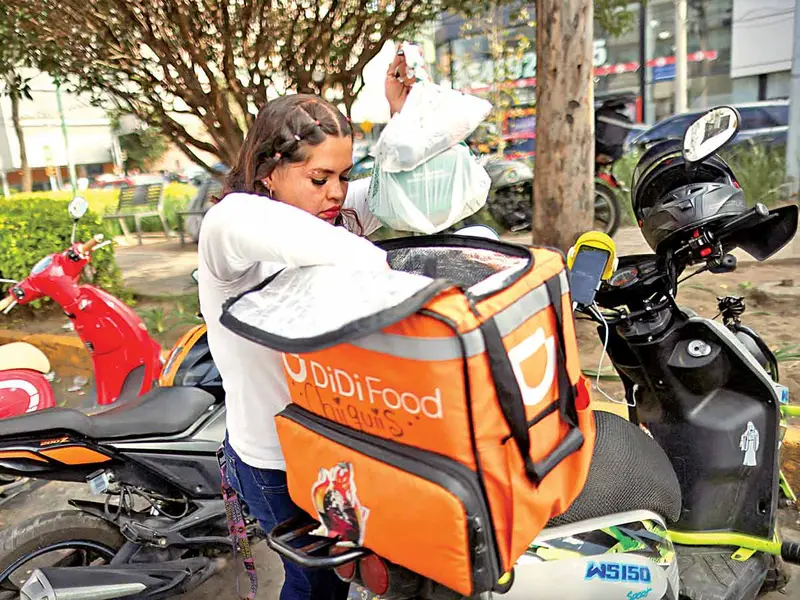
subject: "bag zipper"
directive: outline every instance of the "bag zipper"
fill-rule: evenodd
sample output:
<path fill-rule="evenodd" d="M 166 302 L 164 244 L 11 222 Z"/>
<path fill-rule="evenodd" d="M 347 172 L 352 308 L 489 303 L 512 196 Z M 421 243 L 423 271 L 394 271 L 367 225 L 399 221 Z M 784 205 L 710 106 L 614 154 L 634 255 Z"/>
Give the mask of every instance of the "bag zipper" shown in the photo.
<path fill-rule="evenodd" d="M 365 455 L 422 478 L 443 488 L 459 499 L 465 510 L 469 526 L 468 543 L 471 551 L 473 580 L 476 587 L 483 591 L 490 590 L 500 575 L 499 559 L 491 530 L 488 508 L 476 474 L 467 467 L 449 458 L 379 438 L 344 426 L 321 417 L 295 404 L 289 404 L 279 415 L 339 444 L 353 449 Z"/>

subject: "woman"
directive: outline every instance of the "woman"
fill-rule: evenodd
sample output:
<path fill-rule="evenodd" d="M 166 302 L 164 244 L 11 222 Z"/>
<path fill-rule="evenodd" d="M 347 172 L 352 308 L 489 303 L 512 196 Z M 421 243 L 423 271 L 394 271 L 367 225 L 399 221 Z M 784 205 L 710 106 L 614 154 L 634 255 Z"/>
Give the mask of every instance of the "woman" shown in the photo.
<path fill-rule="evenodd" d="M 229 483 L 266 531 L 300 512 L 287 493 L 285 466 L 274 424 L 274 416 L 287 405 L 289 397 L 280 354 L 239 337 L 220 325 L 221 306 L 227 299 L 249 289 L 285 266 L 354 263 L 388 269 L 384 253 L 363 237 L 381 225 L 367 209 L 368 179 L 347 184 L 352 161 L 352 130 L 349 122 L 333 105 L 315 96 L 295 95 L 273 100 L 260 112 L 241 149 L 238 161 L 228 176 L 222 200 L 207 212 L 200 231 L 198 280 L 201 309 L 207 324 L 209 345 L 224 382 L 227 410 L 227 437 L 224 445 Z M 285 580 L 280 600 L 318 600 L 346 598 L 348 587 L 330 571 L 308 571 L 285 561 Z M 402 108 L 412 83 L 406 79 L 404 58 L 398 54 L 387 73 L 386 94 L 393 115 Z"/>

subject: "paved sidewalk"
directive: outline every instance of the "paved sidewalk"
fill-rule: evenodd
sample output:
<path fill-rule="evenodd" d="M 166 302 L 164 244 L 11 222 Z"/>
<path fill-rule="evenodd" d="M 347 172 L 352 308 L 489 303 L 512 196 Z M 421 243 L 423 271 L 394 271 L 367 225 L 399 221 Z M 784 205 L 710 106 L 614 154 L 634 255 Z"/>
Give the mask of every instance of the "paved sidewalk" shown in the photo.
<path fill-rule="evenodd" d="M 191 277 L 191 272 L 197 265 L 197 245 L 191 242 L 182 247 L 177 239 L 165 241 L 162 236 L 144 237 L 143 246 L 124 244 L 124 238 L 117 238 L 116 256 L 126 284 L 138 294 L 152 296 L 189 294 L 196 289 Z M 652 253 L 637 227 L 622 227 L 614 237 L 618 256 Z M 773 257 L 769 261 L 793 259 L 800 259 L 800 236 L 796 236 L 786 247 Z M 533 234 L 526 232 L 518 234 L 508 234 L 503 236 L 504 240 L 522 244 L 531 244 Z M 753 258 L 738 249 L 734 253 L 741 263 L 755 262 Z"/>
<path fill-rule="evenodd" d="M 196 291 L 196 286 L 191 278 L 191 273 L 197 266 L 197 246 L 191 242 L 182 247 L 177 239 L 167 241 L 160 235 L 156 237 L 143 237 L 143 245 L 124 245 L 124 238 L 116 238 L 117 245 L 115 249 L 117 262 L 122 272 L 124 284 L 139 295 L 158 296 L 190 294 Z"/>

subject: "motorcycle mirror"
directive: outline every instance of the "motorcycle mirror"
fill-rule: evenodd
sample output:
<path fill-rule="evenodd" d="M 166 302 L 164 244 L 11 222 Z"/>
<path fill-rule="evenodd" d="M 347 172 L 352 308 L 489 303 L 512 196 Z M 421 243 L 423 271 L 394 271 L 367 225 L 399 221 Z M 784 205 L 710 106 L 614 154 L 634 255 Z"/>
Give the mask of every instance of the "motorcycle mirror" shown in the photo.
<path fill-rule="evenodd" d="M 472 225 L 460 229 L 454 233 L 457 235 L 464 236 L 476 237 L 494 240 L 496 241 L 500 239 L 499 235 L 491 228 L 485 225 Z"/>
<path fill-rule="evenodd" d="M 191 277 L 195 283 L 199 283 L 198 280 L 198 269 L 194 269 L 191 274 Z"/>
<path fill-rule="evenodd" d="M 699 118 L 686 130 L 683 140 L 683 157 L 689 163 L 696 163 L 704 160 L 716 152 L 733 139 L 739 130 L 741 118 L 737 110 L 729 106 L 721 106 L 711 110 Z"/>
<path fill-rule="evenodd" d="M 68 206 L 68 211 L 71 217 L 76 221 L 83 217 L 86 213 L 88 209 L 88 203 L 86 199 L 79 196 L 75 196 L 70 202 Z"/>

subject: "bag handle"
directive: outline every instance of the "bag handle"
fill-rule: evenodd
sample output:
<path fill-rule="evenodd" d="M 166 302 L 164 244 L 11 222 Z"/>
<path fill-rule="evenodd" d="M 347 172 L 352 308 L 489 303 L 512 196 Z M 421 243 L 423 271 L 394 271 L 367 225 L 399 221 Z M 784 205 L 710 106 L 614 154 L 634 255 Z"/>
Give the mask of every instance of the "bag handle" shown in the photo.
<path fill-rule="evenodd" d="M 555 312 L 559 342 L 557 346 L 557 374 L 559 389 L 558 407 L 562 418 L 569 426 L 569 430 L 564 438 L 550 454 L 536 464 L 530 456 L 530 433 L 521 390 L 494 318 L 487 319 L 480 327 L 484 340 L 490 369 L 501 410 L 524 462 L 526 475 L 532 484 L 538 485 L 544 477 L 569 455 L 581 448 L 584 442 L 584 437 L 577 425 L 577 411 L 575 403 L 576 392 L 575 387 L 571 385 L 566 367 L 566 352 L 563 337 L 563 316 L 560 277 L 560 273 L 546 281 L 547 290 Z"/>

